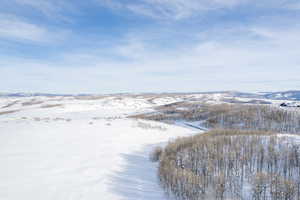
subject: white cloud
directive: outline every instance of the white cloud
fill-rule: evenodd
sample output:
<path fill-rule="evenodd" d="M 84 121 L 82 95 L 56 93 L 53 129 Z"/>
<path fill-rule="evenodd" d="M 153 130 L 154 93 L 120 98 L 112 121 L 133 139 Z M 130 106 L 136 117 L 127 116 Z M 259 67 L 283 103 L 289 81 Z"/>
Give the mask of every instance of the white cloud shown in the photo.
<path fill-rule="evenodd" d="M 297 9 L 299 6 L 299 4 L 294 4 L 294 0 L 272 0 L 274 1 L 266 0 L 202 0 L 134 0 L 130 1 L 114 0 L 97 0 L 103 5 L 115 9 L 124 9 L 132 12 L 139 15 L 142 15 L 157 19 L 179 20 L 184 19 L 195 16 L 203 15 L 210 11 L 213 11 L 223 9 L 231 9 L 237 6 L 246 5 L 250 7 L 260 7 L 270 9 L 276 8 L 283 9 Z"/>
<path fill-rule="evenodd" d="M 49 62 L 41 60 L 0 59 L 0 73 L 5 74 L 9 77 L 16 77 L 13 83 L 8 80 L 1 80 L 3 86 L 2 90 L 10 86 L 16 88 L 24 88 L 33 91 L 76 93 L 81 92 L 106 93 L 110 92 L 184 91 L 227 90 L 240 90 L 253 91 L 297 89 L 300 85 L 299 77 L 300 63 L 298 42 L 293 42 L 296 36 L 300 34 L 300 29 L 289 29 L 283 30 L 267 27 L 254 27 L 249 28 L 245 27 L 243 33 L 247 31 L 251 34 L 262 35 L 262 39 L 257 40 L 253 38 L 239 38 L 237 42 L 234 37 L 241 32 L 241 28 L 233 30 L 220 29 L 214 31 L 232 36 L 224 40 L 215 39 L 213 34 L 205 33 L 208 35 L 205 41 L 201 40 L 192 44 L 185 44 L 173 49 L 162 50 L 143 40 L 142 36 L 135 32 L 136 36 L 131 35 L 121 44 L 116 44 L 105 50 L 112 59 L 107 59 L 99 49 L 85 51 L 71 52 L 54 62 Z M 124 57 L 129 59 L 125 62 L 119 61 L 113 57 Z M 143 32 L 143 36 L 151 41 L 151 37 Z"/>
<path fill-rule="evenodd" d="M 298 2 L 294 3 L 293 3 L 286 5 L 286 8 L 292 10 L 297 10 L 295 11 L 300 10 L 300 3 Z"/>
<path fill-rule="evenodd" d="M 103 5 L 115 9 L 124 9 L 132 12 L 136 14 L 158 19 L 172 19 L 176 20 L 186 18 L 191 16 L 200 14 L 202 12 L 223 7 L 231 7 L 239 2 L 235 0 L 230 0 L 225 2 L 216 0 L 144 0 L 138 1 L 134 0 L 129 2 L 124 2 L 117 0 L 97 0 Z"/>
<path fill-rule="evenodd" d="M 223 8 L 230 8 L 237 5 L 241 4 L 248 0 L 187 0 L 144 0 L 138 1 L 124 2 L 117 0 L 99 0 L 102 4 L 110 7 L 116 9 L 126 9 L 134 13 L 154 18 L 163 19 L 172 19 L 177 20 L 186 18 L 200 14 L 207 11 L 212 10 Z"/>
<path fill-rule="evenodd" d="M 33 24 L 17 17 L 12 15 L 1 15 L 0 13 L 0 38 L 4 39 L 15 40 L 23 42 L 31 42 L 46 43 L 61 40 L 66 36 L 67 32 L 65 31 L 59 31 L 55 32 L 48 29 L 44 27 Z"/>
<path fill-rule="evenodd" d="M 19 6 L 26 7 L 30 7 L 40 12 L 44 15 L 49 18 L 62 20 L 66 22 L 72 22 L 71 18 L 67 17 L 66 13 L 70 11 L 73 12 L 79 12 L 78 8 L 71 2 L 73 1 L 63 0 L 57 0 L 59 1 L 53 0 L 11 0 L 11 3 L 16 3 L 14 4 Z"/>
<path fill-rule="evenodd" d="M 88 35 L 81 36 L 75 34 L 68 38 L 68 44 L 63 48 L 51 53 L 51 60 L 44 57 L 34 60 L 28 59 L 14 58 L 14 55 L 0 55 L 0 73 L 5 75 L 0 81 L 0 90 L 15 90 L 21 88 L 28 91 L 57 92 L 105 92 L 140 91 L 159 91 L 236 90 L 282 90 L 300 86 L 298 75 L 300 70 L 299 45 L 300 27 L 290 28 L 291 20 L 278 17 L 290 23 L 281 28 L 277 20 L 263 20 L 271 22 L 269 26 L 261 22 L 247 22 L 245 25 L 243 20 L 237 19 L 230 29 L 224 27 L 221 20 L 213 27 L 207 24 L 199 29 L 190 25 L 183 25 L 178 28 L 177 23 L 151 25 L 142 31 L 139 27 L 125 29 L 120 37 L 111 37 L 103 46 L 101 36 L 88 37 Z M 246 4 L 249 0 L 132 0 L 128 1 L 116 0 L 102 0 L 101 3 L 107 7 L 126 10 L 136 14 L 158 19 L 166 19 L 177 20 L 184 19 L 217 9 L 230 9 L 242 4 Z M 45 43 L 49 44 L 64 39 L 68 33 L 61 30 L 53 30 L 50 26 L 34 24 L 22 18 L 9 15 L 0 15 L 0 39 L 5 39 L 24 42 Z M 17 0 L 19 4 L 33 7 L 48 15 L 55 13 L 62 13 L 61 7 L 54 5 L 55 1 Z M 269 1 L 269 6 L 278 6 L 280 0 Z M 267 0 L 263 0 L 259 6 L 267 6 Z M 259 1 L 253 0 L 254 5 Z"/>

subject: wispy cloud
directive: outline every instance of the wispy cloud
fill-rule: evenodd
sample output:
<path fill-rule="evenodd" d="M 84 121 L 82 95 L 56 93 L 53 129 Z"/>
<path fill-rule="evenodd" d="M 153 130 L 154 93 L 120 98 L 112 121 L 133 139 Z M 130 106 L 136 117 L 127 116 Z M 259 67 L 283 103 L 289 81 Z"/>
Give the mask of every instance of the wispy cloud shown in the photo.
<path fill-rule="evenodd" d="M 154 18 L 161 19 L 181 19 L 201 14 L 202 12 L 206 12 L 212 10 L 223 8 L 229 8 L 240 4 L 245 0 L 230 0 L 226 1 L 218 0 L 144 0 L 138 1 L 134 0 L 129 2 L 127 2 L 116 0 L 99 0 L 100 4 L 116 9 L 126 9 L 134 13 Z"/>
<path fill-rule="evenodd" d="M 16 8 L 23 8 L 18 16 L 16 10 L 12 10 L 10 14 L 0 15 L 0 43 L 8 46 L 0 49 L 0 74 L 6 74 L 0 81 L 0 90 L 15 90 L 21 88 L 28 91 L 61 92 L 96 92 L 151 91 L 236 90 L 274 90 L 295 89 L 300 84 L 296 81 L 300 70 L 299 45 L 300 26 L 296 26 L 300 16 L 286 6 L 296 2 L 292 0 L 252 0 L 95 0 L 87 0 L 85 9 L 80 10 L 80 3 L 69 6 L 71 1 L 65 0 L 61 1 L 11 0 L 16 3 Z M 70 15 L 63 11 L 73 8 L 87 13 L 79 17 Z M 75 23 L 65 23 L 64 17 L 69 18 Z M 281 81 L 283 76 L 286 81 L 275 84 L 277 80 Z M 103 6 L 94 6 L 96 1 Z M 249 6 L 254 12 L 247 11 Z M 280 10 L 279 14 L 273 10 Z"/>
<path fill-rule="evenodd" d="M 288 29 L 284 31 L 269 27 L 258 27 L 254 26 L 227 30 L 222 28 L 214 31 L 221 33 L 226 36 L 226 40 L 214 37 L 214 33 L 207 33 L 205 40 L 201 38 L 193 44 L 183 44 L 177 48 L 164 50 L 147 42 L 143 37 L 151 39 L 151 35 L 146 35 L 143 31 L 141 36 L 136 32 L 125 38 L 121 44 L 116 44 L 105 50 L 105 55 L 101 49 L 90 49 L 86 51 L 80 50 L 64 54 L 62 58 L 54 62 L 35 60 L 10 60 L 6 57 L 6 63 L 0 61 L 0 67 L 4 73 L 18 76 L 17 80 L 27 80 L 27 88 L 33 88 L 37 91 L 41 90 L 67 92 L 78 92 L 82 91 L 98 93 L 96 92 L 131 91 L 135 92 L 142 91 L 192 91 L 215 90 L 231 90 L 238 89 L 250 91 L 265 90 L 274 90 L 297 89 L 299 82 L 292 80 L 297 80 L 300 67 L 300 59 L 298 55 L 299 50 L 298 43 L 293 42 L 294 37 L 285 37 L 285 35 L 294 36 L 299 35 L 300 29 Z M 239 37 L 237 41 L 235 36 L 246 32 L 250 35 L 260 35 L 261 39 L 257 40 L 256 37 Z M 30 71 L 25 73 L 15 73 L 20 67 L 21 62 L 23 67 Z M 283 76 L 292 81 L 281 82 Z M 45 82 L 50 82 L 49 88 L 45 88 Z M 9 69 L 5 66 L 16 66 Z M 83 88 L 80 84 L 86 81 Z M 118 60 L 119 56 L 126 60 Z M 135 40 L 131 38 L 140 38 Z M 19 85 L 24 82 L 20 81 Z"/>
<path fill-rule="evenodd" d="M 47 43 L 56 41 L 61 40 L 66 36 L 67 32 L 65 31 L 61 31 L 55 32 L 48 29 L 48 28 L 33 24 L 17 17 L 12 15 L 1 15 L 0 13 L 0 38 L 4 39 L 13 40 L 21 42 L 26 42 Z"/>
<path fill-rule="evenodd" d="M 287 9 L 294 10 L 300 10 L 300 2 L 296 1 L 298 2 L 292 2 L 285 5 L 286 10 Z"/>
<path fill-rule="evenodd" d="M 75 5 L 77 4 L 72 4 L 72 2 L 68 0 L 58 0 L 60 1 L 48 0 L 11 0 L 11 3 L 16 3 L 14 4 L 23 7 L 29 7 L 41 13 L 45 16 L 49 18 L 56 18 L 60 20 L 67 21 L 72 21 L 66 14 L 66 12 L 70 12 L 70 11 L 74 12 L 78 12 L 80 10 L 78 10 Z"/>
<path fill-rule="evenodd" d="M 133 13 L 150 17 L 155 19 L 174 20 L 180 20 L 188 18 L 206 14 L 212 12 L 216 10 L 221 10 L 228 9 L 230 12 L 234 8 L 241 6 L 254 7 L 258 8 L 271 9 L 299 9 L 299 3 L 295 3 L 295 0 L 275 0 L 271 1 L 267 0 L 206 0 L 138 0 L 127 1 L 117 0 L 97 0 L 103 5 L 115 9 L 122 9 L 127 10 Z"/>

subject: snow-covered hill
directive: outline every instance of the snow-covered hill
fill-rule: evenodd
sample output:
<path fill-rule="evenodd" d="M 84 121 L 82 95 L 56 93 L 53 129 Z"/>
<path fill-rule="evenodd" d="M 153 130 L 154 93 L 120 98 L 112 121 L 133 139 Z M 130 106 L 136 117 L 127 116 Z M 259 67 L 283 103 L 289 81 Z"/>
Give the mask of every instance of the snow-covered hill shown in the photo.
<path fill-rule="evenodd" d="M 300 91 L 285 91 L 283 92 L 273 92 L 264 94 L 264 97 L 267 98 L 271 99 L 286 100 L 298 100 L 299 102 L 300 98 Z"/>
<path fill-rule="evenodd" d="M 0 98 L 0 199 L 7 200 L 23 200 L 27 199 L 34 200 L 77 200 L 82 199 L 86 200 L 151 199 L 165 199 L 164 194 L 158 185 L 156 173 L 156 165 L 150 162 L 148 158 L 149 153 L 155 146 L 163 144 L 175 137 L 192 134 L 194 130 L 154 122 L 142 121 L 126 118 L 126 116 L 135 113 L 149 111 L 153 105 L 159 105 L 177 101 L 174 97 L 164 98 L 120 97 L 116 96 L 79 98 L 75 97 L 63 97 L 44 97 Z"/>

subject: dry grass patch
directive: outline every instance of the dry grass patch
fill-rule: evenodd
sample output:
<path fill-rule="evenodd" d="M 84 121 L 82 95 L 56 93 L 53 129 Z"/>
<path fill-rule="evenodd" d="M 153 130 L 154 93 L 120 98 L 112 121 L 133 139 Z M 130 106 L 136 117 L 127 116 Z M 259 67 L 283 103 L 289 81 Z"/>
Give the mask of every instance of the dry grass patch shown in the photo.
<path fill-rule="evenodd" d="M 0 112 L 0 116 L 1 115 L 11 114 L 19 111 L 21 110 L 13 110 L 9 111 L 4 111 Z"/>
<path fill-rule="evenodd" d="M 4 109 L 2 108 L 7 108 L 11 107 L 19 102 L 17 99 L 16 101 L 14 101 L 10 103 L 9 103 L 6 105 L 0 108 Z"/>
<path fill-rule="evenodd" d="M 75 97 L 74 98 L 74 99 L 79 100 L 100 100 L 106 97 L 107 96 L 77 96 Z"/>
<path fill-rule="evenodd" d="M 62 104 L 48 104 L 46 105 L 42 105 L 41 108 L 48 108 L 61 107 L 64 105 Z"/>
<path fill-rule="evenodd" d="M 160 125 L 153 125 L 149 123 L 142 122 L 138 121 L 140 122 L 137 122 L 137 127 L 148 130 L 149 129 L 150 131 L 150 129 L 154 130 L 165 131 L 168 129 Z"/>
<path fill-rule="evenodd" d="M 24 102 L 23 101 L 22 106 L 29 106 L 36 105 L 44 103 L 43 101 L 39 101 L 31 100 L 32 101 Z"/>

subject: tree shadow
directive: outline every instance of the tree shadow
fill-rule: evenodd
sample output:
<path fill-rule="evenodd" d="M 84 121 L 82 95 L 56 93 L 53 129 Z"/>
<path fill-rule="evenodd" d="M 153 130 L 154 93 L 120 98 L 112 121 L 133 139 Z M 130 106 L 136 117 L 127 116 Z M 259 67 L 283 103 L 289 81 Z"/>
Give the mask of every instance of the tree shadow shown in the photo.
<path fill-rule="evenodd" d="M 122 158 L 126 161 L 123 171 L 117 172 L 110 177 L 111 184 L 110 184 L 112 192 L 120 196 L 125 200 L 158 200 L 169 199 L 165 194 L 163 190 L 160 186 L 157 174 L 157 168 L 158 164 L 154 163 L 149 160 L 149 154 L 154 146 L 147 146 L 143 151 L 137 152 L 130 154 L 122 154 Z"/>

